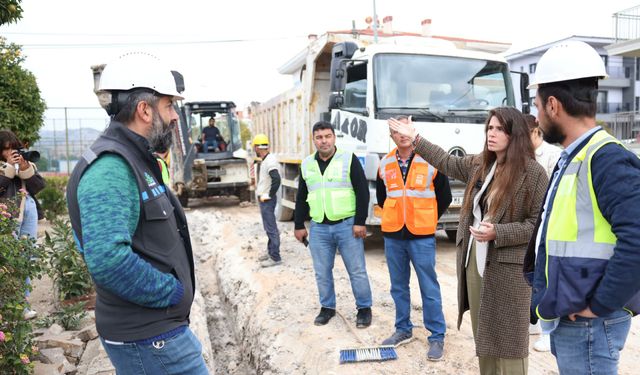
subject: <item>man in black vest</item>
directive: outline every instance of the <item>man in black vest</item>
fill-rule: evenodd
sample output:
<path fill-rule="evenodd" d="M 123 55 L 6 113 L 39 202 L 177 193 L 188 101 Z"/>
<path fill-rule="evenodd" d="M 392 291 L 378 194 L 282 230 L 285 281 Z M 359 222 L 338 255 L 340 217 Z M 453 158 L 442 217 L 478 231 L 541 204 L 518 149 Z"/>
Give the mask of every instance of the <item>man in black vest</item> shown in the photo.
<path fill-rule="evenodd" d="M 96 310 L 96 323 L 102 342 L 118 374 L 208 374 L 200 344 L 189 328 L 189 314 L 194 295 L 195 281 L 193 258 L 186 218 L 176 198 L 163 183 L 161 171 L 153 155 L 154 147 L 162 143 L 178 120 L 173 101 L 182 98 L 178 92 L 172 72 L 151 55 L 136 53 L 124 55 L 104 68 L 97 92 L 100 102 L 113 119 L 107 129 L 85 153 L 73 172 L 67 190 L 69 212 L 76 241 L 94 281 L 97 293 Z"/>

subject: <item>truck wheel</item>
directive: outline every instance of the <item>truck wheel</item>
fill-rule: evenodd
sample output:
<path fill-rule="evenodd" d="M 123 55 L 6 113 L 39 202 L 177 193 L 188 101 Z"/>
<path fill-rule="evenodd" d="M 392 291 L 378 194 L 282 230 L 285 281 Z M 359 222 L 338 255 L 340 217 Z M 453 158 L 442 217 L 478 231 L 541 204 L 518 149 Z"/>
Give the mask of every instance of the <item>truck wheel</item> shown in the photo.
<path fill-rule="evenodd" d="M 189 199 L 188 194 L 185 190 L 180 196 L 179 194 L 178 199 L 180 203 L 183 208 L 188 208 Z"/>
<path fill-rule="evenodd" d="M 446 234 L 449 240 L 455 242 L 456 240 L 457 230 L 445 230 Z"/>
<path fill-rule="evenodd" d="M 249 202 L 251 199 L 251 191 L 247 188 L 245 189 L 244 189 L 237 191 L 237 195 L 241 203 L 242 202 Z"/>
<path fill-rule="evenodd" d="M 277 192 L 277 200 L 275 210 L 275 216 L 278 221 L 292 221 L 294 212 L 291 208 L 286 207 L 282 205 L 283 195 L 283 186 Z"/>

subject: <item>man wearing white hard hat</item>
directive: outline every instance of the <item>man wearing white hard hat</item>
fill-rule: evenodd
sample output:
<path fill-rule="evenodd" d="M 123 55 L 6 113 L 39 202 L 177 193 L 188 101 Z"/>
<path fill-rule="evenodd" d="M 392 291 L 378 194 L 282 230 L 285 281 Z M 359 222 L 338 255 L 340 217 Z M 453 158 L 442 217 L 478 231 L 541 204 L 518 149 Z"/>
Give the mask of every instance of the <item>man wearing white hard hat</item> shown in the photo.
<path fill-rule="evenodd" d="M 178 91 L 174 74 L 155 57 L 141 52 L 124 55 L 104 68 L 96 92 L 111 121 L 107 129 L 86 151 L 71 175 L 67 189 L 68 208 L 76 242 L 94 282 L 97 294 L 95 315 L 97 329 L 104 347 L 118 374 L 208 374 L 199 342 L 189 328 L 189 316 L 195 289 L 195 278 L 193 258 L 186 218 L 177 199 L 164 184 L 161 171 L 152 152 L 161 146 L 166 147 L 178 117 L 173 102 L 182 98 Z"/>
<path fill-rule="evenodd" d="M 561 143 L 564 149 L 553 172 L 543 208 L 525 259 L 524 270 L 526 278 L 532 283 L 532 322 L 540 319 L 543 332 L 551 334 L 551 350 L 557 360 L 560 374 L 616 374 L 620 355 L 630 328 L 631 317 L 640 310 L 640 279 L 637 275 L 640 265 L 640 171 L 640 159 L 595 123 L 598 80 L 608 77 L 602 59 L 594 49 L 583 42 L 567 41 L 550 48 L 540 59 L 531 88 L 537 88 L 535 103 L 538 110 L 538 119 L 547 143 Z"/>

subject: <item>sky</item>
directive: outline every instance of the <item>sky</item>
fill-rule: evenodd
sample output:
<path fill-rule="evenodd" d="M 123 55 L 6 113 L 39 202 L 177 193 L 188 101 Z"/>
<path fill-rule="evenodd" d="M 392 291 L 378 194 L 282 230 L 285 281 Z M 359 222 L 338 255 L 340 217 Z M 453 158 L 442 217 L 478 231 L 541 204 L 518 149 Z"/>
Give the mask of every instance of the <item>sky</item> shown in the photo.
<path fill-rule="evenodd" d="M 184 94 L 187 100 L 233 100 L 241 110 L 252 101 L 266 101 L 293 86 L 293 78 L 278 73 L 278 68 L 307 46 L 307 35 L 351 28 L 354 20 L 357 28 L 365 28 L 365 17 L 373 15 L 373 0 L 261 0 L 208 1 L 188 0 L 173 1 L 123 0 L 96 1 L 92 0 L 22 0 L 23 18 L 14 24 L 0 26 L 0 34 L 12 42 L 22 45 L 26 59 L 24 67 L 34 73 L 48 107 L 98 107 L 90 66 L 108 62 L 127 52 L 142 51 L 152 53 L 183 74 L 187 88 Z M 459 1 L 375 0 L 376 12 L 380 21 L 387 15 L 393 16 L 393 30 L 420 33 L 422 19 L 432 18 L 432 34 L 511 43 L 512 47 L 506 54 L 552 42 L 573 35 L 612 37 L 614 32 L 612 14 L 640 4 L 640 0 L 609 0 L 586 5 L 584 1 L 539 0 L 526 2 L 501 0 Z"/>

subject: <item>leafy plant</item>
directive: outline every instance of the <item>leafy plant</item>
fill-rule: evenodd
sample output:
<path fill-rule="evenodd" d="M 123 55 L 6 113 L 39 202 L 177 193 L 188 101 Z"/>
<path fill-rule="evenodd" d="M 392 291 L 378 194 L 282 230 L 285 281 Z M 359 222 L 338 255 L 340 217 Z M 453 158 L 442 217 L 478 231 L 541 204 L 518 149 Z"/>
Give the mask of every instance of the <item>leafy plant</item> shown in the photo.
<path fill-rule="evenodd" d="M 22 17 L 22 9 L 20 5 L 21 0 L 0 0 L 0 25 L 9 24 L 15 22 Z"/>
<path fill-rule="evenodd" d="M 54 221 L 57 217 L 61 215 L 66 213 L 67 209 L 65 197 L 63 191 L 59 190 L 55 186 L 51 186 L 47 185 L 44 189 L 37 194 L 37 198 L 39 201 L 44 212 L 45 218 L 50 222 Z"/>
<path fill-rule="evenodd" d="M 3 128 L 7 128 L 15 133 L 21 141 L 32 144 L 40 138 L 38 132 L 43 123 L 43 117 L 46 106 L 36 82 L 36 78 L 32 73 L 21 66 L 25 59 L 19 45 L 7 42 L 6 38 L 0 36 L 0 122 Z M 17 13 L 21 11 L 15 1 L 10 1 L 11 5 L 15 6 Z M 7 0 L 0 0 L 0 10 L 3 4 Z"/>
<path fill-rule="evenodd" d="M 93 291 L 91 278 L 80 253 L 77 249 L 73 236 L 70 224 L 67 219 L 54 219 L 51 233 L 45 232 L 44 246 L 49 257 L 50 266 L 49 273 L 54 281 L 54 285 L 59 299 L 64 300 L 85 295 Z"/>
<path fill-rule="evenodd" d="M 17 210 L 12 200 L 5 203 L 0 203 L 0 374 L 30 374 L 33 366 L 31 360 L 38 350 L 32 343 L 32 322 L 23 318 L 24 311 L 27 306 L 25 291 L 31 290 L 31 286 L 26 284 L 26 277 L 40 278 L 44 270 L 44 252 L 42 247 L 36 245 L 34 240 L 26 238 L 17 238 L 16 232 L 17 224 L 12 214 Z"/>
<path fill-rule="evenodd" d="M 63 305 L 60 310 L 57 311 L 52 314 L 55 322 L 60 324 L 65 330 L 76 330 L 80 328 L 80 324 L 82 320 L 87 314 L 85 310 L 86 302 L 82 301 L 74 304 L 67 305 Z"/>

